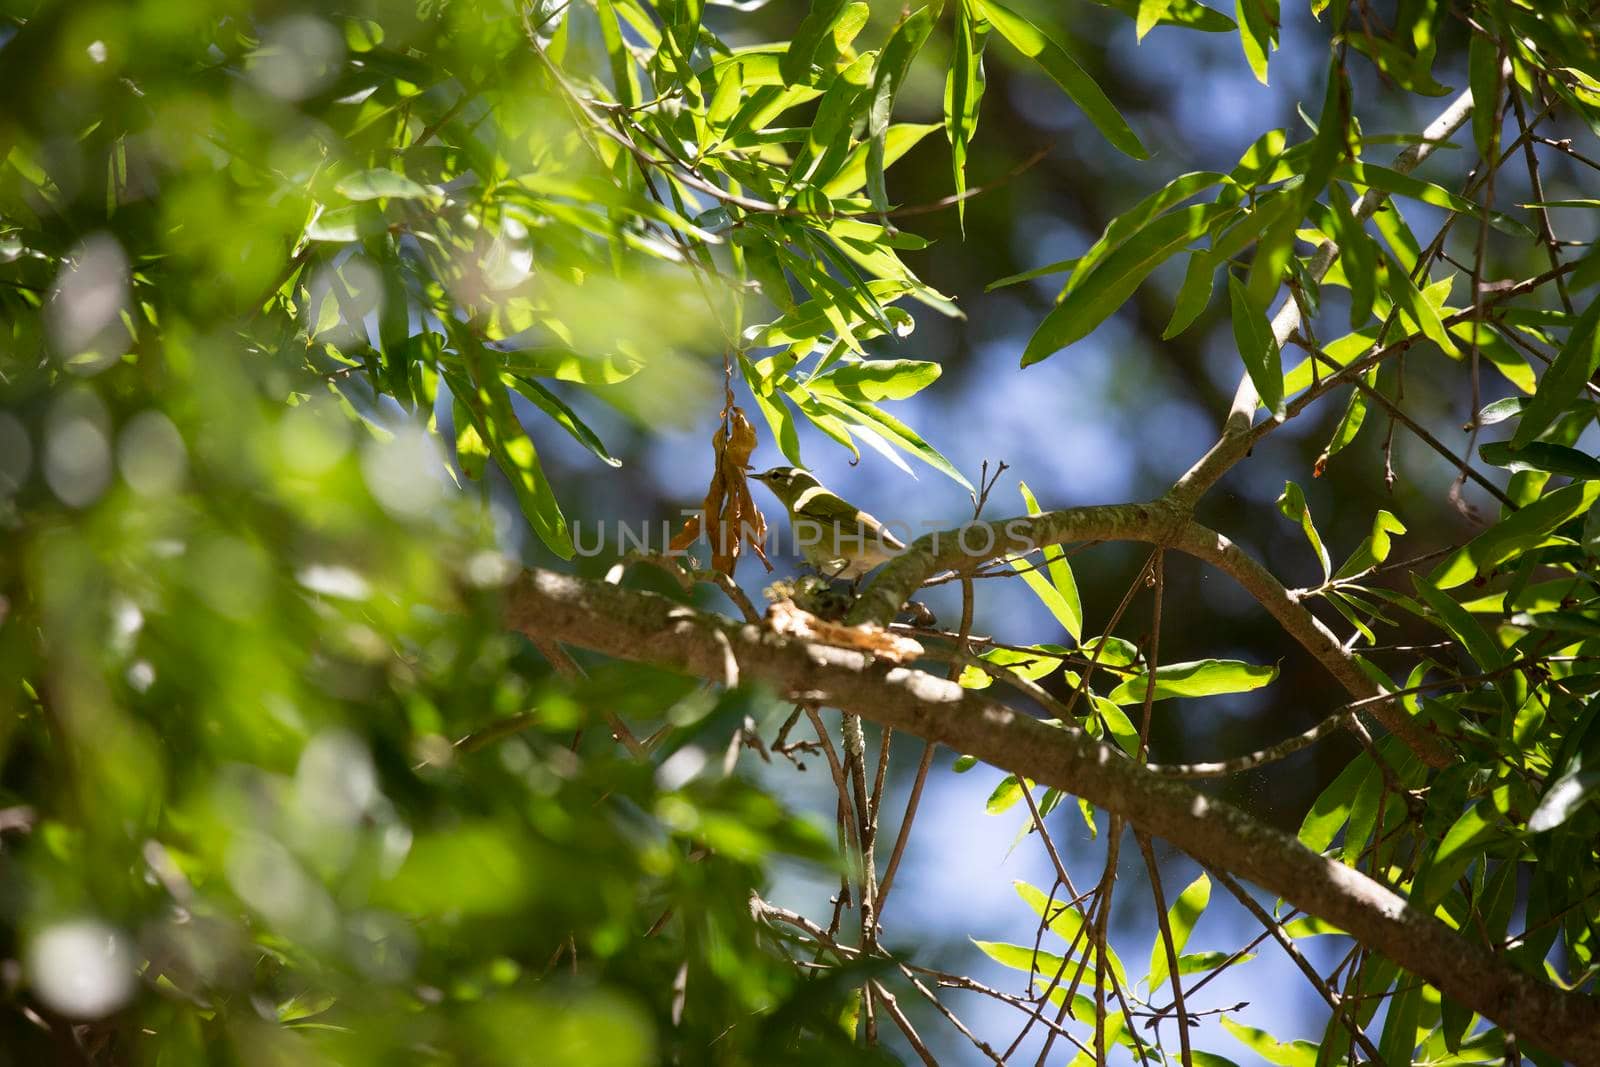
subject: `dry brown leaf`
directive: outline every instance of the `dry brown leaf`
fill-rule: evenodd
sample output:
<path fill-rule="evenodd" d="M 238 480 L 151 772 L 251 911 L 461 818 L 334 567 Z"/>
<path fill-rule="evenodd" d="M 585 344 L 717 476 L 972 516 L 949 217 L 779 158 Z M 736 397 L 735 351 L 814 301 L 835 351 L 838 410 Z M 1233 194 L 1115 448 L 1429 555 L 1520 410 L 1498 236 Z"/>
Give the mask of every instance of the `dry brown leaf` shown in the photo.
<path fill-rule="evenodd" d="M 889 631 L 874 623 L 851 626 L 824 620 L 798 607 L 787 599 L 774 602 L 768 609 L 767 622 L 775 633 L 836 647 L 853 649 L 869 653 L 878 658 L 898 665 L 913 661 L 925 655 L 923 647 L 915 640 Z"/>
<path fill-rule="evenodd" d="M 749 489 L 746 468 L 758 442 L 754 427 L 739 407 L 731 405 L 725 413 L 724 423 L 713 436 L 714 470 L 701 510 L 687 520 L 670 545 L 672 552 L 684 552 L 703 534 L 711 545 L 713 570 L 731 577 L 746 543 L 768 569 L 772 569 L 762 547 L 766 536 L 766 522 Z"/>

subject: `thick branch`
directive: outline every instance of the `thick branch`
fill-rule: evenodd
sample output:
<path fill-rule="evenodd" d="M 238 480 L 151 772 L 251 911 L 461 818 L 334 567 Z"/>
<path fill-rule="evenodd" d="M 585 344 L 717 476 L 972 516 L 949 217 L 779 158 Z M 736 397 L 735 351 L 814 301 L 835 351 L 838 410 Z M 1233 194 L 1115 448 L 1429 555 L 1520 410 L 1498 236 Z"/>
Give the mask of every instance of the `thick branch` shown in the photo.
<path fill-rule="evenodd" d="M 1231 871 L 1338 927 L 1492 1021 L 1576 1063 L 1600 1064 L 1600 1009 L 1593 998 L 1563 990 L 1512 969 L 1366 876 L 1303 847 L 1297 840 L 1181 783 L 1158 777 L 1075 729 L 1053 727 L 990 702 L 956 684 L 918 671 L 875 662 L 860 652 L 806 643 L 688 608 L 656 595 L 542 571 L 529 571 L 509 591 L 504 619 L 512 629 L 619 657 L 677 669 L 715 681 L 724 680 L 730 648 L 742 679 L 764 683 L 786 699 L 822 702 L 942 744 L 1038 782 L 1072 792 L 1129 821 L 1138 830 L 1163 837 L 1204 863 Z"/>
<path fill-rule="evenodd" d="M 1290 596 L 1286 589 L 1265 567 L 1225 537 L 1189 519 L 1182 510 L 1166 502 L 1086 507 L 976 524 L 962 530 L 925 535 L 883 568 L 863 592 L 851 614 L 851 622 L 887 621 L 929 575 L 944 569 L 966 570 L 995 553 L 1021 553 L 1052 544 L 1094 540 L 1138 541 L 1173 548 L 1205 561 L 1234 578 L 1273 618 L 1329 671 L 1354 700 L 1366 701 L 1384 692 L 1317 617 Z M 1428 764 L 1442 768 L 1455 759 L 1446 742 L 1394 702 L 1378 700 L 1365 709 Z"/>

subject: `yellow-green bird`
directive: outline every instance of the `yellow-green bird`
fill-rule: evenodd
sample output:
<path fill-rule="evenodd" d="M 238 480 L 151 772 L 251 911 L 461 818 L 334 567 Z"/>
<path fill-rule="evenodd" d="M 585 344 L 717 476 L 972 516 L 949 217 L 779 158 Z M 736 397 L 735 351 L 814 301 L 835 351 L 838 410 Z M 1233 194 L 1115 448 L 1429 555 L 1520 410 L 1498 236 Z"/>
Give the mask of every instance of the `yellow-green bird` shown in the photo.
<path fill-rule="evenodd" d="M 784 465 L 750 476 L 770 488 L 789 513 L 792 535 L 804 558 L 825 577 L 856 579 L 905 549 L 906 545 L 874 517 L 830 491 L 810 472 L 801 468 Z"/>

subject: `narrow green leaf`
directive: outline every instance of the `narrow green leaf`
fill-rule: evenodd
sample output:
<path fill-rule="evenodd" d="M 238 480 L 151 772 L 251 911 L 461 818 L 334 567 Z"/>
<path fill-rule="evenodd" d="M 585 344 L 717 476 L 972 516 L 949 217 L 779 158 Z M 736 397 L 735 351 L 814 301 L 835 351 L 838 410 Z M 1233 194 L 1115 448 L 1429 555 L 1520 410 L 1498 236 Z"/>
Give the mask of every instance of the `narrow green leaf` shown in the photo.
<path fill-rule="evenodd" d="M 1166 12 L 1158 21 L 1158 25 L 1168 25 L 1203 32 L 1233 32 L 1235 23 L 1225 15 L 1195 0 L 1169 0 Z M 1137 21 L 1142 0 L 1092 0 L 1100 6 L 1114 9 Z"/>
<path fill-rule="evenodd" d="M 833 26 L 846 7 L 846 0 L 813 0 L 807 14 L 796 31 L 780 63 L 780 70 L 785 84 L 791 85 L 809 81 L 813 59 L 826 36 L 832 32 Z"/>
<path fill-rule="evenodd" d="M 1169 209 L 1224 181 L 1226 176 L 1218 172 L 1191 172 L 1179 176 L 1109 222 L 1102 234 L 1078 261 L 1078 266 L 1064 290 L 1070 292 L 1109 254 L 1154 219 Z"/>
<path fill-rule="evenodd" d="M 335 185 L 336 191 L 350 200 L 359 202 L 382 198 L 397 199 L 428 199 L 435 195 L 427 188 L 401 174 L 385 169 L 375 169 L 358 172 L 341 178 Z"/>
<path fill-rule="evenodd" d="M 1111 253 L 1046 316 L 1027 344 L 1022 361 L 1024 367 L 1037 363 L 1087 335 L 1121 306 L 1150 272 L 1207 230 L 1209 223 L 1234 209 L 1224 204 L 1193 205 L 1158 217 Z"/>
<path fill-rule="evenodd" d="M 1203 872 L 1186 887 L 1168 910 L 1168 926 L 1171 931 L 1174 953 L 1180 955 L 1193 929 L 1209 902 L 1211 885 L 1208 876 Z M 1169 966 L 1165 943 L 1162 933 L 1157 929 L 1151 955 L 1149 989 L 1152 994 L 1163 986 L 1169 976 Z M 1180 957 L 1180 972 L 1184 961 Z"/>
<path fill-rule="evenodd" d="M 598 458 L 611 467 L 621 466 L 621 461 L 610 454 L 598 437 L 571 409 L 564 401 L 532 378 L 512 377 L 508 383 L 520 394 L 533 403 L 560 425 L 576 440 Z"/>
<path fill-rule="evenodd" d="M 1598 298 L 1592 301 L 1572 328 L 1555 360 L 1539 380 L 1534 396 L 1525 409 L 1512 440 L 1513 446 L 1522 447 L 1533 441 L 1554 423 L 1583 391 L 1586 384 L 1600 367 L 1600 302 Z"/>
<path fill-rule="evenodd" d="M 985 803 L 985 814 L 992 815 L 1003 814 L 1021 800 L 1025 784 L 1015 775 L 1006 775 L 997 785 Z"/>
<path fill-rule="evenodd" d="M 1441 590 L 1454 588 L 1467 582 L 1540 543 L 1556 528 L 1586 512 L 1600 497 L 1600 482 L 1589 481 L 1570 485 L 1553 491 L 1502 520 L 1447 557 L 1428 578 L 1429 583 Z"/>
<path fill-rule="evenodd" d="M 1342 265 L 1351 290 L 1350 327 L 1358 330 L 1371 316 L 1376 290 L 1378 248 L 1362 223 L 1355 219 L 1350 199 L 1341 185 L 1334 183 L 1328 187 L 1331 215 Z"/>
<path fill-rule="evenodd" d="M 1508 442 L 1499 442 L 1483 445 L 1478 452 L 1486 463 L 1513 471 L 1537 470 L 1581 480 L 1600 479 L 1600 461 L 1591 455 L 1574 448 L 1545 442 L 1534 441 L 1516 449 Z"/>
<path fill-rule="evenodd" d="M 897 447 L 949 477 L 971 492 L 972 487 L 969 481 L 940 453 L 909 427 L 872 404 L 864 401 L 847 400 L 821 395 L 816 398 L 821 404 L 849 422 L 861 424 L 881 435 Z"/>
<path fill-rule="evenodd" d="M 1418 1021 L 1422 1003 L 1422 982 L 1408 982 L 1391 1001 L 1379 1045 L 1381 1062 L 1394 1064 L 1411 1063 L 1417 1042 Z"/>
<path fill-rule="evenodd" d="M 1173 0 L 1140 0 L 1136 22 L 1136 40 L 1141 43 L 1148 32 L 1156 26 L 1166 16 Z"/>
<path fill-rule="evenodd" d="M 1316 133 L 1310 144 L 1299 194 L 1301 215 L 1305 214 L 1328 186 L 1335 167 L 1347 152 L 1347 133 L 1350 121 L 1350 91 L 1340 56 L 1336 53 L 1330 59 L 1326 80 L 1325 95 Z"/>
<path fill-rule="evenodd" d="M 1050 586 L 1059 598 L 1059 608 L 1052 606 L 1051 610 L 1076 642 L 1082 638 L 1082 611 L 1079 593 L 1071 566 L 1061 545 L 1046 545 L 1042 551 Z M 1019 487 L 1028 516 L 1041 515 L 1041 509 L 1031 490 L 1024 481 Z M 1029 564 L 1024 575 L 1025 579 L 1038 576 L 1038 571 Z M 1018 567 L 1020 561 L 1013 561 L 1013 567 Z M 1040 590 L 1030 581 L 1036 593 Z M 1046 599 L 1047 607 L 1052 602 Z"/>
<path fill-rule="evenodd" d="M 1240 356 L 1263 404 L 1275 419 L 1282 420 L 1285 414 L 1284 382 L 1278 346 L 1263 311 L 1253 306 L 1243 284 L 1230 272 L 1228 280 L 1233 333 Z"/>
<path fill-rule="evenodd" d="M 991 292 L 995 290 L 1059 273 L 1070 272 L 1076 269 L 1080 262 L 1079 257 L 1059 261 L 1001 278 L 989 283 L 985 287 L 985 292 Z"/>
<path fill-rule="evenodd" d="M 1501 58 L 1498 43 L 1474 31 L 1470 38 L 1468 58 L 1469 86 L 1473 96 L 1472 128 L 1475 142 L 1482 157 L 1491 159 L 1497 138 L 1493 119 L 1498 112 L 1497 99 L 1500 87 Z"/>
<path fill-rule="evenodd" d="M 1176 697 L 1200 697 L 1252 691 L 1269 684 L 1278 677 L 1278 668 L 1226 659 L 1207 659 L 1198 661 L 1161 665 L 1156 672 L 1155 700 Z M 1134 704 L 1144 701 L 1149 674 L 1146 672 L 1123 681 L 1107 698 L 1118 704 Z"/>
<path fill-rule="evenodd" d="M 874 209 L 886 213 L 889 207 L 884 172 L 887 165 L 887 137 L 895 99 L 909 72 L 912 61 L 928 37 L 934 21 L 934 9 L 926 5 L 905 18 L 898 24 L 879 56 L 875 67 L 867 127 L 868 142 L 867 185 Z"/>
<path fill-rule="evenodd" d="M 1600 743 L 1591 743 L 1588 750 L 1575 752 L 1570 762 L 1560 769 L 1560 773 L 1549 785 L 1528 822 L 1528 829 L 1534 833 L 1542 833 L 1558 827 L 1570 819 L 1584 807 L 1600 797 Z"/>
<path fill-rule="evenodd" d="M 1338 832 L 1349 819 L 1352 804 L 1357 790 L 1373 766 L 1371 757 L 1364 753 L 1350 762 L 1319 795 L 1303 819 L 1298 835 L 1302 844 L 1313 851 L 1322 852 L 1331 845 Z"/>
<path fill-rule="evenodd" d="M 1488 211 L 1479 203 L 1449 191 L 1440 186 L 1381 165 L 1349 161 L 1337 167 L 1337 178 L 1359 186 L 1375 188 L 1391 194 L 1403 196 L 1488 222 L 1496 228 L 1514 236 L 1531 237 L 1534 233 L 1528 226 L 1499 212 Z"/>
<path fill-rule="evenodd" d="M 1386 290 L 1396 305 L 1416 323 L 1422 334 L 1435 343 L 1448 355 L 1459 358 L 1460 353 L 1443 324 L 1437 308 L 1425 297 L 1407 272 L 1393 257 L 1385 255 L 1385 266 Z"/>
<path fill-rule="evenodd" d="M 1404 524 L 1389 511 L 1380 508 L 1374 518 L 1371 531 L 1336 574 L 1337 578 L 1347 578 L 1365 571 L 1370 567 L 1387 559 L 1391 549 L 1391 535 L 1407 532 Z"/>
<path fill-rule="evenodd" d="M 1247 62 L 1258 81 L 1264 85 L 1268 84 L 1268 61 L 1270 52 L 1278 46 L 1278 0 L 1236 0 L 1235 18 Z"/>
<path fill-rule="evenodd" d="M 1358 387 L 1351 390 L 1345 409 L 1327 444 L 1314 463 L 1314 475 L 1320 477 L 1325 470 L 1327 463 L 1353 441 L 1363 425 L 1369 407 L 1365 395 Z"/>
<path fill-rule="evenodd" d="M 980 107 L 986 84 L 983 56 L 989 24 L 974 15 L 971 0 L 957 0 L 954 51 L 947 77 L 944 104 L 945 124 L 952 151 L 952 162 L 958 221 L 964 232 L 967 153 L 978 126 Z"/>
<path fill-rule="evenodd" d="M 1299 525 L 1315 553 L 1323 571 L 1325 582 L 1331 577 L 1331 561 L 1324 543 L 1315 526 L 1301 488 L 1292 481 L 1286 481 L 1284 490 L 1277 501 L 1278 508 L 1285 517 Z"/>
<path fill-rule="evenodd" d="M 1413 575 L 1413 584 L 1419 594 L 1438 617 L 1444 628 L 1464 646 L 1483 672 L 1490 672 L 1502 665 L 1505 656 L 1499 646 L 1477 620 L 1453 598 L 1420 576 Z"/>
<path fill-rule="evenodd" d="M 1483 854 L 1484 847 L 1502 836 L 1501 818 L 1491 802 L 1485 798 L 1460 815 L 1447 832 L 1437 848 L 1432 851 L 1425 869 L 1418 874 L 1416 887 L 1413 892 L 1413 905 L 1429 908 L 1443 898 L 1469 866 Z"/>
<path fill-rule="evenodd" d="M 854 146 L 836 174 L 822 186 L 822 192 L 834 199 L 842 199 L 857 193 L 868 180 L 868 167 L 871 141 Z M 887 128 L 882 166 L 890 167 L 926 136 L 943 126 L 938 123 L 915 124 L 911 123 L 896 123 Z"/>
<path fill-rule="evenodd" d="M 1284 1067 L 1312 1067 L 1316 1063 L 1318 1046 L 1309 1041 L 1297 1040 L 1290 1042 L 1280 1042 L 1265 1031 L 1237 1023 L 1224 1015 L 1219 1019 L 1226 1030 L 1266 1062 Z"/>
<path fill-rule="evenodd" d="M 943 368 L 938 363 L 912 360 L 870 360 L 866 362 L 846 363 L 824 374 L 813 376 L 805 382 L 807 388 L 851 400 L 875 401 L 904 399 L 916 394 L 939 378 Z"/>
<path fill-rule="evenodd" d="M 1022 54 L 1034 60 L 1067 94 L 1114 147 L 1135 159 L 1146 159 L 1149 155 L 1131 128 L 1097 84 L 1068 53 L 1030 21 L 995 0 L 976 0 L 997 32 Z"/>
<path fill-rule="evenodd" d="M 1040 918 L 1045 920 L 1051 931 L 1069 947 L 1076 942 L 1077 948 L 1074 957 L 1088 954 L 1089 966 L 1086 972 L 1091 982 L 1095 969 L 1095 952 L 1088 937 L 1078 938 L 1085 918 L 1077 906 L 1069 906 L 1059 896 L 1052 902 L 1046 894 L 1026 882 L 1014 881 L 1013 885 L 1019 895 Z M 1129 988 L 1126 971 L 1116 951 L 1107 945 L 1107 964 L 1124 990 Z M 1054 976 L 1054 969 L 1043 972 L 1048 976 Z M 1055 956 L 1056 966 L 1060 965 L 1061 956 Z M 1020 969 L 1027 969 L 1025 962 Z"/>

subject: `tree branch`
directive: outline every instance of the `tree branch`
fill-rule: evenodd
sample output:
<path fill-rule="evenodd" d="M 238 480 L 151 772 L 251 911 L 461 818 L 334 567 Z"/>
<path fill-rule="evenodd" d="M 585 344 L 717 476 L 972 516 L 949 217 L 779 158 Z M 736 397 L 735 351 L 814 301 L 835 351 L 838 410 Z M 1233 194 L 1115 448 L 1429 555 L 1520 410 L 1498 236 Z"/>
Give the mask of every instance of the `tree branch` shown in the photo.
<path fill-rule="evenodd" d="M 882 568 L 860 596 L 849 617 L 852 623 L 888 621 L 927 576 L 946 569 L 967 570 L 995 554 L 1020 554 L 1049 544 L 1093 540 L 1137 541 L 1175 549 L 1211 564 L 1234 578 L 1276 621 L 1325 667 L 1355 700 L 1366 701 L 1385 693 L 1337 638 L 1311 611 L 1293 599 L 1289 592 L 1265 567 L 1225 537 L 1191 520 L 1183 509 L 1165 500 L 1146 504 L 1104 505 L 1045 512 L 1039 516 L 997 520 L 925 535 Z M 1456 758 L 1445 741 L 1395 703 L 1378 699 L 1364 708 L 1432 767 L 1449 766 Z"/>
<path fill-rule="evenodd" d="M 737 659 L 741 678 L 763 683 L 787 699 L 820 701 L 942 744 L 1041 783 L 1069 791 L 1186 851 L 1204 864 L 1226 869 L 1326 920 L 1504 1028 L 1535 1038 L 1544 1049 L 1580 1063 L 1600 1063 L 1600 1013 L 1593 998 L 1558 988 L 1515 970 L 1368 877 L 1303 847 L 1297 840 L 1181 783 L 1158 777 L 1073 728 L 1052 727 L 993 703 L 955 683 L 912 669 L 876 662 L 859 651 L 811 644 L 695 610 L 662 597 L 535 569 L 523 574 L 508 591 L 504 617 L 507 626 L 531 636 L 558 640 L 613 656 L 676 669 L 715 681 L 724 678 L 727 650 Z"/>

